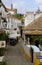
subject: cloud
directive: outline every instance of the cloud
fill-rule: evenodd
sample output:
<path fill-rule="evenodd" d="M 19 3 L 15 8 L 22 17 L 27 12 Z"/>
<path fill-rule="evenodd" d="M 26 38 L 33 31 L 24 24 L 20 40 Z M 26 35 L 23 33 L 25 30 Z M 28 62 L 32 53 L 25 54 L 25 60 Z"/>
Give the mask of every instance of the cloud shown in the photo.
<path fill-rule="evenodd" d="M 42 5 L 39 6 L 40 10 L 42 10 Z"/>
<path fill-rule="evenodd" d="M 15 2 L 13 5 L 13 8 L 17 8 L 17 4 Z"/>
<path fill-rule="evenodd" d="M 34 0 L 38 3 L 42 3 L 42 0 Z"/>
<path fill-rule="evenodd" d="M 22 6 L 25 5 L 25 1 L 21 1 L 17 3 L 15 3 L 12 5 L 16 8 L 24 7 Z"/>
<path fill-rule="evenodd" d="M 24 11 L 26 5 L 26 1 L 24 0 L 15 0 L 17 1 L 11 0 L 2 0 L 2 2 L 7 6 L 5 7 L 9 7 L 10 9 L 11 5 L 12 2 L 14 10 L 15 8 L 19 10 L 17 11 L 22 11 L 20 12 Z"/>
<path fill-rule="evenodd" d="M 21 2 L 18 4 L 23 5 L 25 4 L 25 1 L 19 1 Z"/>
<path fill-rule="evenodd" d="M 42 0 L 35 0 L 38 5 L 40 10 L 42 10 Z"/>
<path fill-rule="evenodd" d="M 23 12 L 24 11 L 26 2 L 24 1 L 20 1 L 17 3 L 13 3 L 13 8 L 17 8 L 18 10 L 18 12 Z"/>

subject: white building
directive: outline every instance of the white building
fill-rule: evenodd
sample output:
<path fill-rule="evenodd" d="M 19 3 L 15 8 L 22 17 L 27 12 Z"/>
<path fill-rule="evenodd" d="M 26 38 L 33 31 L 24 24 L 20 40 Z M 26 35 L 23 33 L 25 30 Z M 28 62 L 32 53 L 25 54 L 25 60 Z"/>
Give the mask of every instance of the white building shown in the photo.
<path fill-rule="evenodd" d="M 7 10 L 5 6 L 2 2 L 1 0 L 0 1 L 0 9 L 1 17 L 5 18 L 7 15 L 6 16 Z"/>
<path fill-rule="evenodd" d="M 0 25 L 0 29 L 2 26 L 2 21 L 5 20 L 3 19 L 7 17 L 7 11 L 5 6 L 2 2 L 1 0 L 0 1 L 0 22 L 1 20 Z"/>
<path fill-rule="evenodd" d="M 13 4 L 11 4 L 11 8 L 6 8 L 9 14 L 17 14 L 17 9 L 15 9 L 13 8 Z"/>
<path fill-rule="evenodd" d="M 24 15 L 24 20 L 25 26 L 26 26 L 34 20 L 36 19 L 42 15 L 42 11 L 39 10 L 39 7 L 38 10 L 35 12 L 26 12 Z"/>
<path fill-rule="evenodd" d="M 14 30 L 14 33 L 16 33 L 20 31 L 19 28 L 19 27 L 21 24 L 21 20 L 18 19 L 11 15 L 8 15 L 7 20 L 6 18 L 7 22 L 7 26 L 6 29 L 9 30 Z"/>
<path fill-rule="evenodd" d="M 3 0 L 0 0 L 0 22 L 1 20 L 0 24 L 0 28 L 5 29 L 13 29 L 17 31 L 18 29 L 19 31 L 18 26 L 22 25 L 21 24 L 21 20 L 19 20 L 13 16 L 11 15 L 13 14 L 17 14 L 17 9 L 13 9 L 13 5 L 11 3 L 11 10 L 10 8 L 6 8 L 2 1 Z"/>

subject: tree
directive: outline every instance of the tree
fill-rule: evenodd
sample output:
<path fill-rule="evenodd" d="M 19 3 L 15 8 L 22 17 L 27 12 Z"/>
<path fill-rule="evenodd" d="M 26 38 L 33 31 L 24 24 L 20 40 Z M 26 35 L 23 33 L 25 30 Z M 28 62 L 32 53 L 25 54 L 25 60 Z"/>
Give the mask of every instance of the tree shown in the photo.
<path fill-rule="evenodd" d="M 41 36 L 39 35 L 31 35 L 33 36 L 29 36 L 33 39 L 34 43 L 37 39 L 38 40 L 40 45 L 42 46 L 42 34 Z"/>
<path fill-rule="evenodd" d="M 18 19 L 22 19 L 23 18 L 23 14 L 16 14 L 12 16 L 16 17 Z"/>

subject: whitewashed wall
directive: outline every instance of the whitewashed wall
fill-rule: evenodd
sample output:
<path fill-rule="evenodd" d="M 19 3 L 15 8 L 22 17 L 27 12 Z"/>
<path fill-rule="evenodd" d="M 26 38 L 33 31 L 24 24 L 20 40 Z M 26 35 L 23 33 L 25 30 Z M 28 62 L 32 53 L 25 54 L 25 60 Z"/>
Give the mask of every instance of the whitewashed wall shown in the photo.
<path fill-rule="evenodd" d="M 17 20 L 17 26 L 21 26 L 21 20 Z"/>
<path fill-rule="evenodd" d="M 12 29 L 17 28 L 17 23 L 16 19 L 12 18 L 7 18 L 7 28 Z"/>
<path fill-rule="evenodd" d="M 28 47 L 24 45 L 25 46 L 23 46 L 25 51 L 29 56 L 30 58 L 31 56 L 30 51 L 30 47 Z"/>
<path fill-rule="evenodd" d="M 7 18 L 7 29 L 11 29 L 10 32 L 11 30 L 16 28 L 18 30 L 14 30 L 14 33 L 20 32 L 19 27 L 18 29 L 18 24 L 20 26 L 21 21 L 17 19 L 13 18 Z"/>
<path fill-rule="evenodd" d="M 1 5 L 0 10 L 1 14 L 2 13 L 1 17 L 6 18 L 7 16 L 7 12 L 6 12 L 4 7 L 2 6 L 4 5 Z M 0 28 L 3 28 L 2 20 L 3 21 L 1 18 Z"/>
<path fill-rule="evenodd" d="M 28 13 L 27 15 L 27 13 L 24 15 L 25 19 L 24 17 L 25 26 L 26 26 L 31 23 L 34 19 L 36 19 L 42 15 L 42 13 L 37 14 L 37 12 L 34 18 L 34 13 Z"/>
<path fill-rule="evenodd" d="M 10 30 L 11 26 L 11 18 L 6 18 L 7 22 L 7 30 L 9 28 Z"/>
<path fill-rule="evenodd" d="M 32 23 L 30 22 L 34 20 L 34 13 L 26 13 L 26 15 L 24 19 L 25 25 L 26 26 L 30 23 Z"/>
<path fill-rule="evenodd" d="M 0 12 L 2 12 L 2 17 L 5 18 L 7 17 L 7 12 L 6 12 L 4 7 L 2 5 L 0 8 Z"/>

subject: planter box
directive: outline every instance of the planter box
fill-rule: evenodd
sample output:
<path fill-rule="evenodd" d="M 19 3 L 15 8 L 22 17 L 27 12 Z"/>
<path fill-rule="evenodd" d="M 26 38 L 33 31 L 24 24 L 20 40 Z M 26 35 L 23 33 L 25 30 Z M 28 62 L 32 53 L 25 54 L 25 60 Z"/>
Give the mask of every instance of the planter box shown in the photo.
<path fill-rule="evenodd" d="M 0 62 L 2 62 L 4 57 L 5 51 L 6 51 L 5 46 L 1 46 L 0 51 Z"/>
<path fill-rule="evenodd" d="M 0 56 L 0 62 L 2 62 L 4 58 L 4 56 Z"/>
<path fill-rule="evenodd" d="M 0 62 L 2 62 L 4 58 L 5 50 L 5 48 L 0 48 Z"/>
<path fill-rule="evenodd" d="M 0 41 L 0 48 L 5 48 L 6 46 L 6 41 Z"/>

